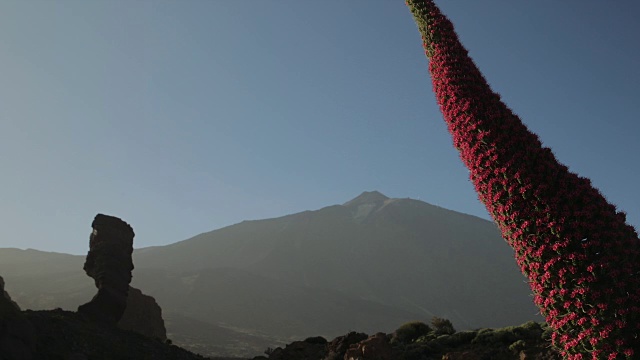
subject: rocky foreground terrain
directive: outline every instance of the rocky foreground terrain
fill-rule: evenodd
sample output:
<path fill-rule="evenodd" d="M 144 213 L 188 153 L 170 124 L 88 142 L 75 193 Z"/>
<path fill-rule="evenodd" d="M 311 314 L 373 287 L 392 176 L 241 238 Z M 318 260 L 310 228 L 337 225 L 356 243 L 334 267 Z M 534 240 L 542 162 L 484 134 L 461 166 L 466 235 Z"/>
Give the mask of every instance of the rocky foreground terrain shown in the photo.
<path fill-rule="evenodd" d="M 431 327 L 421 322 L 411 322 L 403 325 L 391 334 L 378 333 L 370 336 L 366 334 L 353 332 L 329 341 L 321 337 L 312 337 L 302 341 L 296 341 L 283 348 L 267 349 L 265 356 L 257 356 L 252 360 L 416 360 L 552 360 L 561 359 L 558 353 L 550 347 L 550 329 L 543 323 L 529 322 L 519 326 L 496 329 L 482 329 L 471 331 L 456 332 L 450 322 L 444 319 L 434 318 Z"/>
<path fill-rule="evenodd" d="M 32 311 L 28 310 L 23 312 L 21 317 L 26 321 L 22 336 L 31 335 L 34 340 L 30 358 L 24 353 L 19 354 L 14 352 L 9 356 L 2 359 L 35 359 L 68 360 L 111 360 L 140 359 L 157 360 L 167 359 L 186 360 L 205 359 L 205 358 L 178 347 L 164 342 L 157 338 L 151 338 L 136 332 L 125 330 L 96 323 L 78 313 L 60 310 L 44 311 Z"/>
<path fill-rule="evenodd" d="M 172 344 L 166 337 L 159 307 L 151 298 L 134 289 L 129 291 L 126 310 L 117 325 L 96 321 L 94 317 L 80 313 L 58 309 L 47 311 L 22 311 L 4 290 L 4 282 L 0 280 L 0 360 L 58 359 L 62 360 L 173 359 L 211 359 L 193 353 Z M 491 360 L 513 359 L 524 360 L 550 360 L 561 359 L 556 351 L 550 347 L 550 329 L 544 324 L 529 322 L 517 327 L 456 332 L 451 322 L 445 319 L 433 318 L 430 325 L 417 321 L 404 324 L 391 334 L 379 333 L 370 336 L 364 333 L 352 332 L 329 341 L 322 337 L 310 337 L 303 341 L 295 341 L 283 347 L 265 349 L 265 356 L 257 356 L 253 360 L 416 360 Z M 215 358 L 221 360 L 231 358 Z"/>
<path fill-rule="evenodd" d="M 561 359 L 556 351 L 550 348 L 550 331 L 545 325 L 533 322 L 514 327 L 447 333 L 422 323 L 407 323 L 391 334 L 378 333 L 370 336 L 363 333 L 352 332 L 329 341 L 321 337 L 312 337 L 302 341 L 295 341 L 282 348 L 265 349 L 265 355 L 252 358 L 254 360 L 366 360 L 370 359 L 383 360 L 551 360 Z M 227 360 L 232 358 L 206 358 L 156 338 L 151 338 L 138 333 L 96 323 L 77 313 L 62 310 L 40 311 L 27 310 L 21 313 L 19 321 L 12 324 L 22 324 L 11 328 L 8 343 L 5 328 L 0 359 L 103 360 L 147 359 L 162 360 L 166 359 L 187 360 L 196 359 Z"/>

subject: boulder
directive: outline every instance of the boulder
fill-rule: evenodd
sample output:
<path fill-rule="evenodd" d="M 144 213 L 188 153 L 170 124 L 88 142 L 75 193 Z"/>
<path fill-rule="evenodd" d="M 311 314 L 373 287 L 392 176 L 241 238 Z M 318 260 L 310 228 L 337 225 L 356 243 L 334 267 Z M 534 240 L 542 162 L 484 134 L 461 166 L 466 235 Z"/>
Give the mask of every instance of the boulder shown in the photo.
<path fill-rule="evenodd" d="M 323 360 L 343 360 L 346 352 L 352 344 L 355 344 L 368 338 L 368 335 L 364 333 L 351 332 L 345 335 L 337 337 L 328 344 L 328 356 Z"/>
<path fill-rule="evenodd" d="M 377 333 L 358 343 L 352 344 L 346 352 L 344 358 L 346 360 L 392 360 L 395 358 L 393 350 L 389 342 L 389 337 L 383 333 Z"/>
<path fill-rule="evenodd" d="M 153 297 L 144 294 L 138 289 L 129 286 L 126 308 L 122 317 L 118 323 L 119 328 L 136 332 L 146 336 L 164 341 L 167 340 L 165 324 L 162 315 L 162 310 Z"/>
<path fill-rule="evenodd" d="M 132 257 L 134 232 L 130 225 L 116 217 L 98 214 L 92 224 L 93 231 L 90 236 L 90 248 L 84 266 L 85 273 L 94 279 L 98 292 L 89 303 L 80 306 L 77 311 L 94 321 L 115 326 L 123 316 L 127 305 L 127 297 L 132 275 L 133 266 Z"/>

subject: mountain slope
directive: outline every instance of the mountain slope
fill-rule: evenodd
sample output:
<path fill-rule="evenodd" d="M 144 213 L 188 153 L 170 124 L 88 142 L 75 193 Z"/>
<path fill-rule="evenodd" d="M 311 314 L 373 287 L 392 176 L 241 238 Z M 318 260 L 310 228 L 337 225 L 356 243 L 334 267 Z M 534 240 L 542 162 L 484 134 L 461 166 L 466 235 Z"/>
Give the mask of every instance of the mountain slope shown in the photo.
<path fill-rule="evenodd" d="M 444 209 L 413 199 L 390 199 L 377 192 L 365 193 L 346 203 L 267 220 L 248 221 L 204 234 L 169 246 L 144 249 L 135 253 L 135 262 L 138 269 L 163 267 L 182 271 L 221 267 L 232 267 L 270 278 L 314 288 L 335 290 L 356 298 L 366 299 L 409 311 L 423 317 L 446 316 L 461 327 L 502 326 L 534 319 L 536 311 L 529 296 L 529 290 L 513 259 L 513 252 L 501 238 L 494 224 L 486 220 Z"/>

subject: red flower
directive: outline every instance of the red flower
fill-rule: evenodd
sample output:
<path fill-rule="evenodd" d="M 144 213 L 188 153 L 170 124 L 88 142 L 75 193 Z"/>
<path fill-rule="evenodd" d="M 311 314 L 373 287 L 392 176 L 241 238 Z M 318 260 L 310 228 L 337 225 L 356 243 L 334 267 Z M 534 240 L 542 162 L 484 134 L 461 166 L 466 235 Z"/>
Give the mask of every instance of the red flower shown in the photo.
<path fill-rule="evenodd" d="M 617 357 L 620 353 L 630 357 L 640 346 L 637 336 L 640 324 L 640 284 L 640 240 L 635 230 L 626 223 L 625 215 L 617 211 L 587 179 L 570 172 L 556 160 L 550 149 L 542 147 L 541 142 L 501 100 L 499 95 L 493 92 L 459 41 L 451 23 L 440 11 L 432 0 L 407 0 L 421 33 L 436 98 L 460 156 L 470 172 L 469 176 L 478 194 L 502 232 L 505 239 L 515 250 L 517 264 L 529 279 L 535 302 L 559 336 L 553 335 L 554 344 L 560 342 L 563 356 L 577 360 L 587 355 L 598 360 Z"/>

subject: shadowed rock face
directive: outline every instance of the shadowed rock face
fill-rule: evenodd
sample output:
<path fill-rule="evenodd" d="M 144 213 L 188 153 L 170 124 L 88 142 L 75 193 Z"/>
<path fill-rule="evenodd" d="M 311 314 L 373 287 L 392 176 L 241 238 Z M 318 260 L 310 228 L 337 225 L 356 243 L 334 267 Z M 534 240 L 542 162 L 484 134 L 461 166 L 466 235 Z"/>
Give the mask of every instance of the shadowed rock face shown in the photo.
<path fill-rule="evenodd" d="M 130 287 L 128 293 L 126 309 L 118 324 L 119 328 L 136 332 L 151 338 L 155 338 L 164 341 L 167 339 L 165 325 L 162 316 L 162 310 L 153 297 L 144 294 L 136 288 Z"/>
<path fill-rule="evenodd" d="M 9 295 L 4 289 L 5 284 L 3 279 L 4 278 L 0 277 L 0 318 L 3 318 L 3 314 L 9 314 L 21 311 L 20 310 L 19 306 L 13 301 Z"/>
<path fill-rule="evenodd" d="M 352 344 L 356 344 L 368 338 L 368 334 L 362 333 L 351 332 L 345 335 L 337 337 L 328 344 L 328 356 L 323 360 L 343 360 L 346 352 Z"/>
<path fill-rule="evenodd" d="M 90 248 L 84 266 L 87 275 L 94 279 L 98 292 L 90 302 L 79 307 L 77 311 L 95 321 L 115 326 L 122 317 L 127 305 L 127 297 L 132 275 L 133 266 L 132 257 L 134 232 L 130 225 L 116 217 L 98 214 L 92 224 L 93 231 L 90 237 Z"/>
<path fill-rule="evenodd" d="M 19 307 L 16 303 L 12 301 L 9 295 L 4 289 L 4 280 L 0 276 L 0 359 L 5 360 L 30 360 L 34 358 L 33 354 L 35 347 L 36 335 L 32 324 L 23 317 Z"/>

